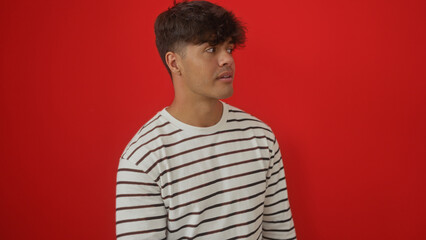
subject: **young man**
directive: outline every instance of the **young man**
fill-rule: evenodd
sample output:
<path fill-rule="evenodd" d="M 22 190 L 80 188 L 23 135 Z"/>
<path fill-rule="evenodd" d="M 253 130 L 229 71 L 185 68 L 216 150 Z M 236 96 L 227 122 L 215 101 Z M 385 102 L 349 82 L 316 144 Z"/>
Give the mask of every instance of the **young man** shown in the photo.
<path fill-rule="evenodd" d="M 155 23 L 156 44 L 161 57 L 171 76 L 176 96 L 170 106 L 161 110 L 139 130 L 127 146 L 120 160 L 117 177 L 116 222 L 117 239 L 123 240 L 136 239 L 296 239 L 296 235 L 289 204 L 281 154 L 278 143 L 269 126 L 253 116 L 220 100 L 232 96 L 235 66 L 232 54 L 233 49 L 245 43 L 245 29 L 232 13 L 227 11 L 221 7 L 205 1 L 180 2 L 159 15 Z"/>

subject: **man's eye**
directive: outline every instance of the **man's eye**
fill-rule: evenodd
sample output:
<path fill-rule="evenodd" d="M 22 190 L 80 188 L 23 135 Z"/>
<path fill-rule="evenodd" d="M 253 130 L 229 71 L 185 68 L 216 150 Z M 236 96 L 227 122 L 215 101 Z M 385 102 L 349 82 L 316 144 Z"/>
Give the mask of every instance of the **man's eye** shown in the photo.
<path fill-rule="evenodd" d="M 210 53 L 215 52 L 215 48 L 213 47 L 211 47 L 205 50 Z"/>
<path fill-rule="evenodd" d="M 234 50 L 235 49 L 231 48 L 227 50 L 229 52 L 227 53 L 232 53 Z"/>

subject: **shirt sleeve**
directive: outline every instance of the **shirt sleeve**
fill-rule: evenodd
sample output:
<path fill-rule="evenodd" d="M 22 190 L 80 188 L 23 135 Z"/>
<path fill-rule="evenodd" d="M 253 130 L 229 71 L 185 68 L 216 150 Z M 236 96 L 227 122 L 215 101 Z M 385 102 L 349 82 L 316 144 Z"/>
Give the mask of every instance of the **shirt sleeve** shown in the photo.
<path fill-rule="evenodd" d="M 277 140 L 275 139 L 271 155 L 271 160 L 267 176 L 267 185 L 264 208 L 263 223 L 263 239 L 271 239 L 290 240 L 296 239 L 296 234 L 288 197 L 285 175 L 281 153 Z"/>
<path fill-rule="evenodd" d="M 140 240 L 149 239 L 151 240 L 166 239 L 166 224 L 167 212 L 161 197 L 160 189 L 156 182 L 138 166 L 129 160 L 124 159 L 120 159 L 117 175 L 116 196 L 116 236 L 117 240 Z"/>

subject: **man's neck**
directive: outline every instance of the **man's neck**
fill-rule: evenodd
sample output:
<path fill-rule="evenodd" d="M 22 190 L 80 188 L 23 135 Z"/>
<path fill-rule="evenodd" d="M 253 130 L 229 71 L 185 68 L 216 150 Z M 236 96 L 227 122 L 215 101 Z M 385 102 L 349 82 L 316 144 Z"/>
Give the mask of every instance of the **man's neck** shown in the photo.
<path fill-rule="evenodd" d="M 218 100 L 214 99 L 202 101 L 189 101 L 179 100 L 175 98 L 170 106 L 165 109 L 173 116 L 173 117 L 182 122 L 189 125 L 199 127 L 207 127 L 212 126 L 218 123 L 222 117 L 223 107 L 222 103 Z"/>

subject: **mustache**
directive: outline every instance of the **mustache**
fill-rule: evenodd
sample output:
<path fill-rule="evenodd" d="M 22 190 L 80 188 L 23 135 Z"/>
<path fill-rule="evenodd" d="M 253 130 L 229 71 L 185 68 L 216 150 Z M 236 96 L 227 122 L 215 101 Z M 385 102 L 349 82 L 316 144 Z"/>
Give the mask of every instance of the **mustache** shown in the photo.
<path fill-rule="evenodd" d="M 233 71 L 232 67 L 225 67 L 219 71 L 220 72 L 216 74 L 219 75 L 225 72 L 230 72 L 234 73 L 234 69 Z"/>

